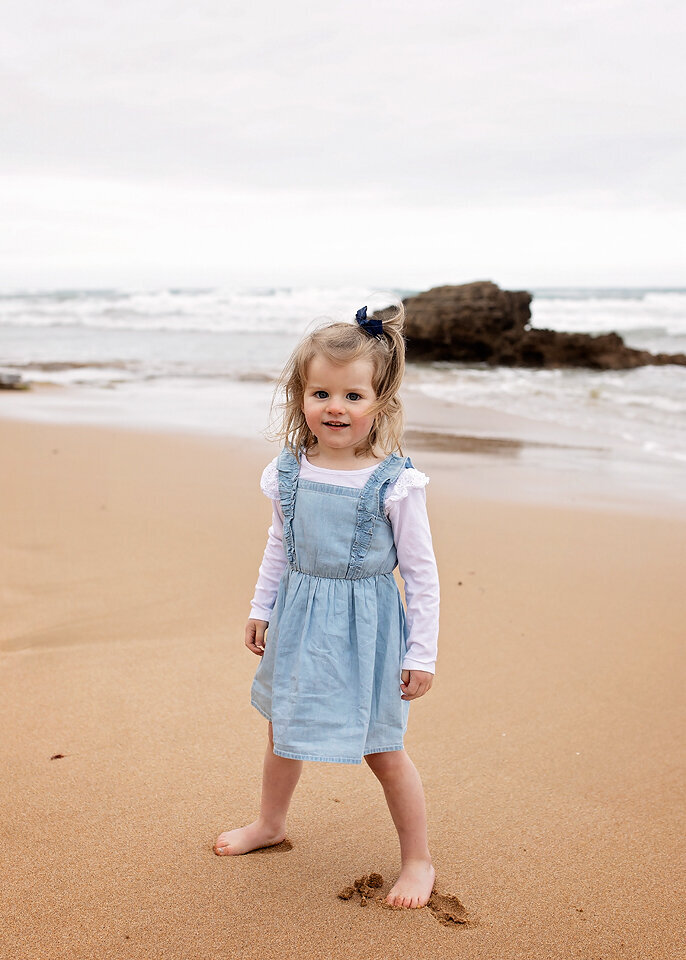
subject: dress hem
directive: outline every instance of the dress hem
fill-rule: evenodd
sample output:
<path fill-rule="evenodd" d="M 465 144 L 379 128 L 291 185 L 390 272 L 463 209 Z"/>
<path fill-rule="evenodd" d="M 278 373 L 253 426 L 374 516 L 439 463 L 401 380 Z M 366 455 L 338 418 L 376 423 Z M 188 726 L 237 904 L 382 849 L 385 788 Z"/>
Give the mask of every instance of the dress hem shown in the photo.
<path fill-rule="evenodd" d="M 359 759 L 351 757 L 337 757 L 317 755 L 308 755 L 291 751 L 284 750 L 275 743 L 273 747 L 274 754 L 288 759 L 303 760 L 317 762 L 325 762 L 349 764 L 361 764 L 363 757 L 369 755 L 386 752 L 396 752 L 404 749 L 403 743 L 373 748 L 365 751 L 363 755 Z M 251 699 L 251 703 L 265 719 L 271 722 L 271 718 L 266 711 L 261 708 L 255 701 Z"/>
<path fill-rule="evenodd" d="M 395 752 L 404 749 L 403 744 L 381 747 L 366 751 L 361 758 L 321 756 L 322 755 L 307 755 L 283 750 L 279 748 L 274 744 L 273 751 L 276 755 L 290 759 L 318 762 L 326 762 L 346 764 L 361 764 L 364 757 L 372 754 L 388 752 Z"/>

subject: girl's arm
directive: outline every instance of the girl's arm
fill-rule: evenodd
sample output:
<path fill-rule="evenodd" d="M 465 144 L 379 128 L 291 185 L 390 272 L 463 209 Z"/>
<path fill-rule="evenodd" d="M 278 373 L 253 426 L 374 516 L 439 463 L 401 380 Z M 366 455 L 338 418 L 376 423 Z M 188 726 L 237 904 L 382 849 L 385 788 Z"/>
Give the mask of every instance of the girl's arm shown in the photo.
<path fill-rule="evenodd" d="M 268 538 L 259 572 L 254 596 L 251 602 L 250 620 L 269 621 L 277 596 L 280 579 L 287 562 L 283 545 L 283 519 L 279 495 L 277 462 L 279 458 L 274 458 L 263 471 L 260 482 L 261 491 L 272 501 L 272 523 L 268 531 Z"/>
<path fill-rule="evenodd" d="M 415 470 L 409 471 L 389 490 L 386 500 L 386 512 L 393 529 L 400 572 L 404 582 L 407 611 L 408 638 L 406 653 L 402 663 L 402 670 L 418 670 L 434 674 L 437 651 L 440 594 L 437 568 L 426 506 L 426 496 L 424 488 L 429 478 Z"/>
<path fill-rule="evenodd" d="M 283 544 L 283 518 L 279 501 L 273 500 L 272 523 L 268 531 L 267 543 L 265 548 L 251 605 L 250 618 L 269 622 L 276 599 L 280 580 L 287 562 Z"/>

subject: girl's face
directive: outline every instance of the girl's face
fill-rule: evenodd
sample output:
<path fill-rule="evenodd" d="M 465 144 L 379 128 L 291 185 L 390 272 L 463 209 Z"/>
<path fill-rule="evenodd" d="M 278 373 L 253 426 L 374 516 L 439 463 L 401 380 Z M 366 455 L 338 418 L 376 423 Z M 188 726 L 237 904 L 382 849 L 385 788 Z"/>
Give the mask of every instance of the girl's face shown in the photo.
<path fill-rule="evenodd" d="M 368 412 L 376 397 L 372 382 L 374 367 L 370 360 L 360 359 L 344 364 L 333 364 L 322 356 L 314 356 L 308 367 L 302 408 L 309 428 L 317 439 L 319 452 L 327 455 L 333 460 L 344 462 L 354 460 L 356 448 L 365 440 L 373 426 L 374 416 Z"/>

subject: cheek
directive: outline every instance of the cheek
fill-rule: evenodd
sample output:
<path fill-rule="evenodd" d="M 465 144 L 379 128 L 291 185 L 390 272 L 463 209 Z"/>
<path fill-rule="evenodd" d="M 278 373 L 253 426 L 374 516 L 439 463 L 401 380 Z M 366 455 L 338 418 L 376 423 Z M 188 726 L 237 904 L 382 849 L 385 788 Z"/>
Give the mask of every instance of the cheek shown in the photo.
<path fill-rule="evenodd" d="M 306 400 L 301 406 L 301 410 L 308 425 L 316 418 L 316 412 L 311 404 L 308 404 Z"/>
<path fill-rule="evenodd" d="M 361 413 L 356 416 L 355 421 L 355 425 L 360 428 L 363 428 L 369 431 L 373 425 L 374 419 L 373 414 L 369 413 Z"/>

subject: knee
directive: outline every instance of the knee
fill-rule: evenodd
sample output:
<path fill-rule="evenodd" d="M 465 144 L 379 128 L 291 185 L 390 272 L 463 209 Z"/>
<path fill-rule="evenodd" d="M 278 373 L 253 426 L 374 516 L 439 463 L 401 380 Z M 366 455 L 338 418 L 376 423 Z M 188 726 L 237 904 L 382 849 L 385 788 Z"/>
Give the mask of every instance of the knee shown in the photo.
<path fill-rule="evenodd" d="M 393 776 L 396 772 L 400 770 L 404 762 L 405 755 L 403 750 L 393 751 L 365 755 L 365 760 L 372 771 L 379 779 Z"/>

